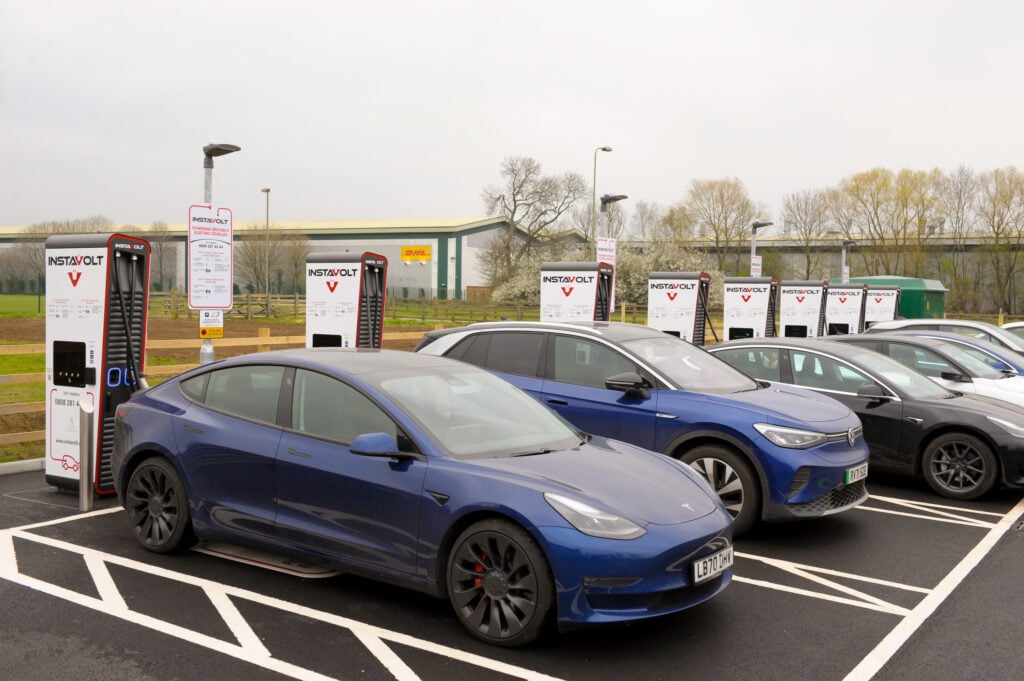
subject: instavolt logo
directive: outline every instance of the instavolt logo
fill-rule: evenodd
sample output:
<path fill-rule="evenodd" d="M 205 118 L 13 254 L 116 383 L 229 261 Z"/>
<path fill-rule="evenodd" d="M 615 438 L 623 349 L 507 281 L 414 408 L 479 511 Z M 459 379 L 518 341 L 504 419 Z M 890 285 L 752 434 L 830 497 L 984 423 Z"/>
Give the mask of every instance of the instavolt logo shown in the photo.
<path fill-rule="evenodd" d="M 48 266 L 69 268 L 67 274 L 73 287 L 77 287 L 82 275 L 81 267 L 98 267 L 103 265 L 104 255 L 49 255 L 47 261 Z"/>

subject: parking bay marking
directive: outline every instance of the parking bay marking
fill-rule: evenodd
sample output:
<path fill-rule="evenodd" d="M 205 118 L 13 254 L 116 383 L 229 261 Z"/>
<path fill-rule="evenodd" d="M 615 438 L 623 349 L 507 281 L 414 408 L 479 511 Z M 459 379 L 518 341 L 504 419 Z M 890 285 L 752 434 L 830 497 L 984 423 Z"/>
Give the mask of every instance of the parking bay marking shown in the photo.
<path fill-rule="evenodd" d="M 243 589 L 184 574 L 33 533 L 28 530 L 121 511 L 118 507 L 0 531 L 0 578 L 210 649 L 301 681 L 337 681 L 336 679 L 271 656 L 231 599 L 242 599 L 349 630 L 398 681 L 418 681 L 419 677 L 388 644 L 393 643 L 442 656 L 512 677 L 540 681 L 557 681 L 555 677 L 311 608 Z M 109 572 L 108 565 L 114 565 L 198 587 L 205 593 L 238 642 L 232 643 L 133 611 L 128 607 Z M 93 579 L 98 597 L 90 596 L 20 573 L 14 543 L 15 537 L 81 555 Z"/>
<path fill-rule="evenodd" d="M 963 508 L 947 505 L 901 499 L 892 497 L 870 495 L 868 501 L 876 501 L 916 511 L 916 513 L 865 505 L 857 506 L 858 510 L 881 513 L 954 524 L 958 524 L 988 529 L 994 528 L 996 523 L 982 520 L 965 514 L 1003 518 L 1002 514 L 997 513 Z"/>

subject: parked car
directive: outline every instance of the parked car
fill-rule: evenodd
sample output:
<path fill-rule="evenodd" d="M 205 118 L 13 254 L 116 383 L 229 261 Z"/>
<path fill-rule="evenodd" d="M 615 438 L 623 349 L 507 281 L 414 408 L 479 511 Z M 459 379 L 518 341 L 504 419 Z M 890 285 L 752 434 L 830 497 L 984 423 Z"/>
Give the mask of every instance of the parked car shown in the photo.
<path fill-rule="evenodd" d="M 1022 340 L 1019 341 L 1024 345 L 1024 322 L 1018 321 L 1016 322 L 1008 322 L 1001 325 L 1000 328 L 1013 334 Z"/>
<path fill-rule="evenodd" d="M 1024 339 L 998 326 L 985 322 L 969 320 L 949 319 L 898 319 L 874 323 L 865 333 L 879 333 L 897 330 L 943 331 L 980 338 L 994 344 L 1001 345 L 1018 352 L 1024 351 Z"/>
<path fill-rule="evenodd" d="M 1001 372 L 1024 375 L 1024 355 L 1000 345 L 993 344 L 980 338 L 947 332 L 931 331 L 896 331 L 901 335 L 930 337 L 957 345 L 964 351 L 993 368 Z"/>
<path fill-rule="evenodd" d="M 829 337 L 836 342 L 856 344 L 889 356 L 902 364 L 923 374 L 950 390 L 984 396 L 1018 405 L 1024 405 L 1024 377 L 1013 373 L 1006 373 L 993 367 L 987 362 L 978 359 L 959 345 L 940 339 L 895 333 L 883 334 L 879 333 Z"/>
<path fill-rule="evenodd" d="M 688 466 L 623 442 L 586 436 L 506 382 L 465 363 L 405 352 L 323 349 L 257 353 L 208 364 L 135 395 L 117 409 L 112 460 L 117 493 L 136 536 L 145 549 L 163 553 L 184 547 L 196 539 L 243 544 L 329 562 L 340 568 L 449 599 L 460 622 L 477 638 L 499 646 L 519 645 L 534 639 L 551 614 L 563 629 L 595 623 L 645 618 L 686 609 L 713 597 L 731 581 L 731 518 L 707 483 Z"/>
<path fill-rule="evenodd" d="M 761 385 L 694 345 L 649 327 L 618 323 L 588 323 L 496 322 L 428 332 L 417 347 L 417 352 L 451 357 L 489 369 L 523 389 L 586 432 L 617 439 L 663 453 L 692 465 L 711 482 L 734 519 L 736 535 L 745 531 L 760 519 L 808 518 L 846 511 L 866 500 L 867 451 L 858 418 L 843 404 L 801 389 Z"/>
<path fill-rule="evenodd" d="M 759 380 L 795 385 L 821 392 L 845 403 L 859 415 L 870 450 L 872 470 L 887 470 L 924 477 L 933 490 L 948 498 L 971 499 L 984 495 L 1000 483 L 1011 488 L 1024 486 L 1024 409 L 992 400 L 952 392 L 891 358 L 859 345 L 839 344 L 832 340 L 761 338 L 721 343 L 708 347 L 713 354 Z"/>

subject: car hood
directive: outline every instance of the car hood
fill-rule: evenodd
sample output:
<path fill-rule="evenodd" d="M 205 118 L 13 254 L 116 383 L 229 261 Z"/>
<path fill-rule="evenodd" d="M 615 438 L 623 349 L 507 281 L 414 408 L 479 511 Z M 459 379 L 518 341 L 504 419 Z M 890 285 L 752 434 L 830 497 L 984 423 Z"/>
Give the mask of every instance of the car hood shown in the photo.
<path fill-rule="evenodd" d="M 1003 399 L 1012 399 L 1019 404 L 1022 397 L 1024 399 L 1024 376 L 1014 376 L 994 379 L 982 378 L 978 378 L 972 379 L 979 393 Z"/>
<path fill-rule="evenodd" d="M 769 387 L 723 395 L 699 394 L 708 401 L 720 403 L 722 408 L 732 410 L 743 407 L 762 420 L 766 419 L 774 424 L 802 427 L 813 424 L 816 429 L 824 429 L 828 432 L 844 430 L 859 422 L 855 414 L 845 405 L 837 400 L 810 390 L 788 385 L 772 383 Z M 664 411 L 663 406 L 659 401 L 659 410 Z"/>
<path fill-rule="evenodd" d="M 473 461 L 476 464 L 527 480 L 541 491 L 558 493 L 577 498 L 599 508 L 614 512 L 640 524 L 672 525 L 698 519 L 715 511 L 718 502 L 704 482 L 689 467 L 656 453 L 646 451 L 618 441 L 595 437 L 590 442 L 576 449 L 530 455 Z"/>

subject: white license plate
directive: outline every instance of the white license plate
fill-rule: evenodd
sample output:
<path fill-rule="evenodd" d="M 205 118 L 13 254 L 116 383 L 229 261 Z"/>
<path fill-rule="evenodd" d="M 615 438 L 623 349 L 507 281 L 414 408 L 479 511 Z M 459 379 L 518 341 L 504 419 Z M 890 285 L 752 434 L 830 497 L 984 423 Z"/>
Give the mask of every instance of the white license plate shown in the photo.
<path fill-rule="evenodd" d="M 733 547 L 730 546 L 718 552 L 697 560 L 693 564 L 693 572 L 694 584 L 699 584 L 717 577 L 733 565 L 734 556 Z"/>
<path fill-rule="evenodd" d="M 846 470 L 845 480 L 846 484 L 850 484 L 866 478 L 868 474 L 868 463 L 866 462 L 863 464 Z"/>

